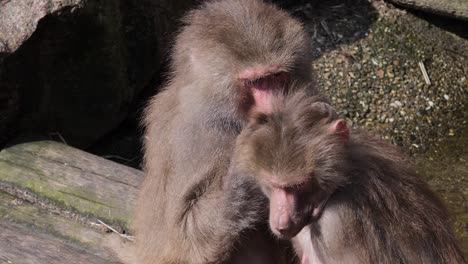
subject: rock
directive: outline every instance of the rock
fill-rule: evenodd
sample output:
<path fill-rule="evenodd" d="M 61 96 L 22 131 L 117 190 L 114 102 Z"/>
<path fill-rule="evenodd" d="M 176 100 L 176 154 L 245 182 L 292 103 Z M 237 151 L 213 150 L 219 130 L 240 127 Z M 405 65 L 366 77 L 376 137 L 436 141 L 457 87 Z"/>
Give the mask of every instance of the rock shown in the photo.
<path fill-rule="evenodd" d="M 134 93 L 138 94 L 145 88 L 149 88 L 150 94 L 154 94 L 155 84 L 150 82 L 154 79 L 157 80 L 161 76 L 160 71 L 169 54 L 168 50 L 173 42 L 172 38 L 180 23 L 179 18 L 198 1 L 192 0 L 161 0 L 157 1 L 151 0 L 120 0 L 120 8 L 122 15 L 122 32 L 124 39 L 124 43 L 127 55 L 127 78 L 130 86 L 135 89 Z"/>
<path fill-rule="evenodd" d="M 108 1 L 82 1 L 76 0 L 62 1 L 16 0 L 0 1 L 0 41 L 2 49 L 0 53 L 0 92 L 6 98 L 19 98 L 11 104 L 0 107 L 0 148 L 8 134 L 20 134 L 18 141 L 36 139 L 63 138 L 69 145 L 85 148 L 114 129 L 131 113 L 137 109 L 142 91 L 147 88 L 153 93 L 159 79 L 161 69 L 166 60 L 167 49 L 171 42 L 169 38 L 179 24 L 178 19 L 195 1 L 161 1 L 141 0 L 136 3 L 130 0 Z M 7 127 L 11 131 L 3 131 L 1 127 Z M 12 126 L 12 120 L 16 120 Z"/>
<path fill-rule="evenodd" d="M 435 0 L 386 0 L 388 1 L 408 8 L 412 8 L 432 13 L 451 17 L 463 20 L 468 21 L 468 0 L 451 0 L 447 1 Z"/>
<path fill-rule="evenodd" d="M 59 15 L 48 16 L 41 20 L 36 31 L 20 48 L 5 58 L 3 72 L 0 83 L 15 84 L 18 90 L 21 115 L 19 122 L 19 130 L 28 134 L 40 135 L 45 138 L 54 134 L 59 135 L 69 144 L 76 146 L 85 146 L 109 131 L 125 118 L 129 104 L 133 101 L 134 91 L 128 84 L 125 51 L 121 31 L 122 26 L 119 3 L 115 1 L 91 2 L 86 3 L 83 7 L 72 12 L 63 12 Z"/>
<path fill-rule="evenodd" d="M 384 78 L 384 71 L 380 69 L 376 72 L 376 75 L 380 78 Z"/>
<path fill-rule="evenodd" d="M 30 37 L 35 30 L 40 19 L 49 14 L 56 12 L 65 8 L 80 7 L 83 5 L 84 0 L 14 0 L 10 1 L 0 1 L 0 53 L 10 53 L 15 51 L 24 41 Z"/>

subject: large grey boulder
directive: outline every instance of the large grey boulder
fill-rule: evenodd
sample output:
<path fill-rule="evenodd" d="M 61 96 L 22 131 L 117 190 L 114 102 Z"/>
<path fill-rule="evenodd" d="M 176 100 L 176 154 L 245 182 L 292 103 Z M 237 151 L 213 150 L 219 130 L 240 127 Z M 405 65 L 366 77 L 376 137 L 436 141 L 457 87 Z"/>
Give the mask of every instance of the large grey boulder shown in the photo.
<path fill-rule="evenodd" d="M 0 53 L 10 53 L 15 51 L 25 40 L 29 38 L 36 29 L 39 20 L 45 16 L 59 11 L 65 8 L 71 8 L 82 7 L 84 0 L 0 0 Z"/>
<path fill-rule="evenodd" d="M 150 0 L 105 0 L 101 1 L 71 0 L 0 0 L 0 149 L 4 138 L 13 138 L 9 135 L 21 135 L 19 140 L 45 138 L 62 138 L 71 145 L 85 148 L 118 126 L 135 107 L 142 91 L 147 87 L 154 87 L 166 57 L 172 34 L 178 25 L 180 17 L 195 1 L 175 0 L 154 1 Z"/>

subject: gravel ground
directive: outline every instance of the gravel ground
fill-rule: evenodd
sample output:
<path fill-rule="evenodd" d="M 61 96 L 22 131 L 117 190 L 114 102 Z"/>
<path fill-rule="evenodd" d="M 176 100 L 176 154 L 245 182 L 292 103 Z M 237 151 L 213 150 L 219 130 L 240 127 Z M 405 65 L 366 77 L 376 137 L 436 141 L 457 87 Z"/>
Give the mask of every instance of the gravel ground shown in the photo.
<path fill-rule="evenodd" d="M 416 16 L 394 8 L 380 1 L 336 1 L 331 0 L 313 4 L 304 4 L 294 9 L 296 15 L 303 19 L 313 37 L 312 42 L 316 57 L 313 65 L 317 73 L 318 82 L 323 93 L 329 96 L 337 109 L 346 117 L 350 125 L 368 129 L 385 139 L 400 146 L 409 154 L 413 156 L 417 167 L 421 174 L 445 201 L 453 218 L 454 228 L 461 241 L 464 252 L 468 255 L 468 133 L 467 126 L 468 74 L 468 41 L 445 31 Z M 424 66 L 429 78 L 430 84 L 425 80 L 420 66 Z"/>

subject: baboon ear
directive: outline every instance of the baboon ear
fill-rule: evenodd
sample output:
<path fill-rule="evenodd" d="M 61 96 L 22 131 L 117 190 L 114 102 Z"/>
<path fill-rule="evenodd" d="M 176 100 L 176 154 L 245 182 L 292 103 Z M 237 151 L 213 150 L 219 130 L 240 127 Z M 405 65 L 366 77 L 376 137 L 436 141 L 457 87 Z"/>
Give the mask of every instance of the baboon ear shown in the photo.
<path fill-rule="evenodd" d="M 335 134 L 339 135 L 343 140 L 346 143 L 348 143 L 349 139 L 349 130 L 347 126 L 346 121 L 342 119 L 338 119 L 331 124 L 329 128 L 329 132 Z"/>

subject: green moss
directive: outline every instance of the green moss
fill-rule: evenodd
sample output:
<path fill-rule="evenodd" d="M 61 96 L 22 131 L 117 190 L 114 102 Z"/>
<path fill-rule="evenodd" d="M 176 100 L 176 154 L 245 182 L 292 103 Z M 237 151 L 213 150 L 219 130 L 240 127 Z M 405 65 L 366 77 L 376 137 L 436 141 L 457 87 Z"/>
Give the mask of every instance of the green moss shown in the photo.
<path fill-rule="evenodd" d="M 0 191 L 0 220 L 9 222 L 26 227 L 37 232 L 37 231 L 48 234 L 61 239 L 81 246 L 91 248 L 99 244 L 102 235 L 79 223 L 55 214 L 52 214 L 29 203 L 24 201 L 20 202 L 14 197 Z"/>
<path fill-rule="evenodd" d="M 113 204 L 113 198 L 105 197 L 99 197 L 99 193 L 90 186 L 79 186 L 70 178 L 63 176 L 62 172 L 53 172 L 61 168 L 61 165 L 57 166 L 58 161 L 52 160 L 47 152 L 54 151 L 54 147 L 64 147 L 58 143 L 42 142 L 35 142 L 18 145 L 0 152 L 0 181 L 35 194 L 41 199 L 45 199 L 51 202 L 55 205 L 64 209 L 78 212 L 83 215 L 104 220 L 109 223 L 118 223 L 128 227 L 129 216 L 127 211 L 117 204 Z M 72 168 L 68 173 L 74 173 Z M 78 169 L 76 173 L 82 173 Z"/>

